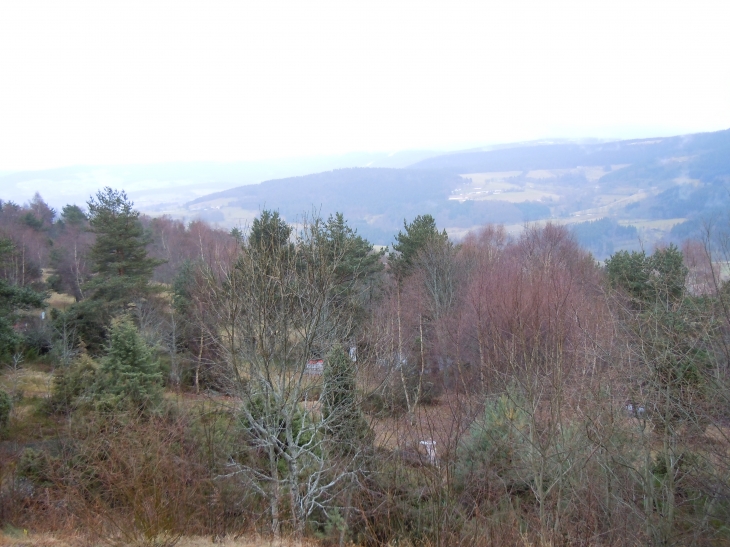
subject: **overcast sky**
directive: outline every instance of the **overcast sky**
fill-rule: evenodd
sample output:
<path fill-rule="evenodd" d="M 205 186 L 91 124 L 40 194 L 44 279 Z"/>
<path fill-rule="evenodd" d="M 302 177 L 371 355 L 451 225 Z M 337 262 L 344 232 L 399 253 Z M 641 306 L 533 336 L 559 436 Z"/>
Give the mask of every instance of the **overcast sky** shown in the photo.
<path fill-rule="evenodd" d="M 730 7 L 727 0 L 653 1 L 631 0 L 590 1 L 524 0 L 461 2 L 374 0 L 355 2 L 260 1 L 61 1 L 37 2 L 25 0 L 0 4 L 0 170 L 42 168 L 76 164 L 130 163 L 181 160 L 238 160 L 365 151 L 390 151 L 415 148 L 443 149 L 548 137 L 628 137 L 716 130 L 730 128 Z"/>

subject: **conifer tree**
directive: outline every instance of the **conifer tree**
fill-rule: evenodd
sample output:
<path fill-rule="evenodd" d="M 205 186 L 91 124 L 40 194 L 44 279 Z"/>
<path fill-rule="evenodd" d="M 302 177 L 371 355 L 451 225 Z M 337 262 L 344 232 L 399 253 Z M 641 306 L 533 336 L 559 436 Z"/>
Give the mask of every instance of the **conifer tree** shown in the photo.
<path fill-rule="evenodd" d="M 281 218 L 278 211 L 265 210 L 252 222 L 249 238 L 250 250 L 260 253 L 276 254 L 291 249 L 291 244 L 289 240 L 292 232 L 292 227 Z"/>
<path fill-rule="evenodd" d="M 95 276 L 89 285 L 94 290 L 94 299 L 100 299 L 117 306 L 123 306 L 136 296 L 148 294 L 154 292 L 149 285 L 154 269 L 162 262 L 148 257 L 146 248 L 149 241 L 139 220 L 139 212 L 133 209 L 133 202 L 129 201 L 124 191 L 117 191 L 107 187 L 88 201 L 90 229 L 96 236 L 96 241 L 91 249 L 92 269 Z"/>
<path fill-rule="evenodd" d="M 446 231 L 439 232 L 436 226 L 435 219 L 429 214 L 417 216 L 411 223 L 407 223 L 404 219 L 404 232 L 399 232 L 396 238 L 397 242 L 393 244 L 393 250 L 400 254 L 391 261 L 398 277 L 403 277 L 408 274 L 413 267 L 413 263 L 420 251 L 430 243 L 441 243 L 445 244 L 449 241 Z"/>
<path fill-rule="evenodd" d="M 702 400 L 706 375 L 711 367 L 711 353 L 707 344 L 712 328 L 711 312 L 702 298 L 693 297 L 686 291 L 685 282 L 688 270 L 684 265 L 682 253 L 675 246 L 671 245 L 665 249 L 658 249 L 650 257 L 643 253 L 619 251 L 606 261 L 606 270 L 609 283 L 623 292 L 627 298 L 624 310 L 624 324 L 633 343 L 631 347 L 643 369 L 645 375 L 637 389 L 650 398 L 655 410 L 652 418 L 660 428 L 675 428 L 679 422 L 696 419 L 695 413 Z"/>
<path fill-rule="evenodd" d="M 144 410 L 153 407 L 160 401 L 162 394 L 162 376 L 158 362 L 132 322 L 128 318 L 124 317 L 115 321 L 111 331 L 111 342 L 108 353 L 101 363 L 97 392 L 100 399 L 105 402 L 111 402 L 114 407 L 124 406 L 139 410 Z"/>
<path fill-rule="evenodd" d="M 89 254 L 92 264 L 92 278 L 84 285 L 84 292 L 88 297 L 71 308 L 68 319 L 78 335 L 92 352 L 100 350 L 104 346 L 106 332 L 114 316 L 127 312 L 134 306 L 147 299 L 153 298 L 160 289 L 150 284 L 154 269 L 163 262 L 148 257 L 146 247 L 149 242 L 139 218 L 139 212 L 133 209 L 133 204 L 124 191 L 117 191 L 107 187 L 88 201 L 90 231 L 97 236 Z"/>
<path fill-rule="evenodd" d="M 59 222 L 65 224 L 63 225 L 78 226 L 83 225 L 88 219 L 87 215 L 78 205 L 72 204 L 68 204 L 63 207 Z"/>
<path fill-rule="evenodd" d="M 338 453 L 345 454 L 361 449 L 370 437 L 370 429 L 357 402 L 355 365 L 341 345 L 335 345 L 327 356 L 323 373 L 322 413 L 329 434 L 334 442 L 333 445 Z"/>

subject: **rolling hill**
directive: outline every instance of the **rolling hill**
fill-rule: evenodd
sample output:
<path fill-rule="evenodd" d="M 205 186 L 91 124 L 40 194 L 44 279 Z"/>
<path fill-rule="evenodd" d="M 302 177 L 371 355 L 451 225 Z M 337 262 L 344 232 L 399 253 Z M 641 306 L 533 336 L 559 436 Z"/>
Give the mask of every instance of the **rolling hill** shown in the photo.
<path fill-rule="evenodd" d="M 28 201 L 37 190 L 57 210 L 67 203 L 83 204 L 103 185 L 126 190 L 140 210 L 154 216 L 164 214 L 191 219 L 198 217 L 229 227 L 247 225 L 263 208 L 276 209 L 290 222 L 315 210 L 326 216 L 339 210 L 360 233 L 376 244 L 390 244 L 405 220 L 428 212 L 455 238 L 486 222 L 506 224 L 509 230 L 517 233 L 526 222 L 552 221 L 573 225 L 580 240 L 600 258 L 617 248 L 649 248 L 657 241 L 697 235 L 704 218 L 726 216 L 730 210 L 730 131 L 619 141 L 540 141 L 500 145 L 451 153 L 408 151 L 393 153 L 355 153 L 343 155 L 244 162 L 186 162 L 117 166 L 80 166 L 0 174 L 0 200 Z"/>
<path fill-rule="evenodd" d="M 237 187 L 195 199 L 185 206 L 188 213 L 227 225 L 246 224 L 263 208 L 278 209 L 290 222 L 314 209 L 326 215 L 339 210 L 360 233 L 375 243 L 388 244 L 405 220 L 423 213 L 431 213 L 452 235 L 459 236 L 472 227 L 490 222 L 506 224 L 516 230 L 526 222 L 551 220 L 576 225 L 586 245 L 600 256 L 616 246 L 606 240 L 615 241 L 619 248 L 652 244 L 661 239 L 690 235 L 704 216 L 722 214 L 730 208 L 730 130 L 711 133 L 610 142 L 528 144 L 447 154 L 425 158 L 404 168 L 349 168 Z M 608 218 L 613 228 L 604 230 L 586 223 Z M 616 226 L 635 226 L 635 231 L 617 230 Z"/>
<path fill-rule="evenodd" d="M 289 158 L 254 161 L 230 162 L 197 161 L 123 165 L 81 165 L 48 169 L 11 172 L 0 172 L 0 199 L 22 203 L 31 199 L 35 192 L 39 192 L 47 203 L 59 210 L 66 204 L 84 205 L 89 197 L 105 186 L 124 189 L 137 206 L 151 214 L 176 210 L 187 202 L 198 197 L 237 186 L 258 183 L 265 180 L 306 174 L 345 167 L 365 166 L 399 168 L 437 154 L 431 151 L 405 151 L 393 153 L 353 153 L 341 155 Z"/>

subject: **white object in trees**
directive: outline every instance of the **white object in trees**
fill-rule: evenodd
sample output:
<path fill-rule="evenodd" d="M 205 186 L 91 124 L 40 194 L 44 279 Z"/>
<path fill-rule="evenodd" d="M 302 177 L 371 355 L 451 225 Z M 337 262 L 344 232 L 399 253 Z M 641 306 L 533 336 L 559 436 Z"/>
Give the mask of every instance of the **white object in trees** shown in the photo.
<path fill-rule="evenodd" d="M 429 463 L 436 466 L 437 460 L 436 447 L 436 442 L 432 440 L 423 440 L 425 441 L 420 441 L 420 445 L 424 446 L 426 450 L 429 459 Z"/>

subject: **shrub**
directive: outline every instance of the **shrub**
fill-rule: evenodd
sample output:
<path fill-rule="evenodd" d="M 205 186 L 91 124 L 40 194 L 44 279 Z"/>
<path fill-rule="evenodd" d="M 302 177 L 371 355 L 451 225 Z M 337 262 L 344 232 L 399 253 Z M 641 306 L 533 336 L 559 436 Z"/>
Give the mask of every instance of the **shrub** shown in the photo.
<path fill-rule="evenodd" d="M 52 484 L 51 475 L 51 464 L 46 453 L 32 448 L 26 448 L 21 455 L 17 467 L 19 477 L 27 479 L 33 484 L 37 486 L 47 486 Z"/>
<path fill-rule="evenodd" d="M 518 393 L 509 392 L 486 403 L 483 418 L 474 422 L 466 443 L 459 448 L 459 462 L 456 472 L 457 484 L 464 493 L 478 503 L 491 496 L 494 489 L 516 493 L 529 490 L 530 476 L 521 469 L 521 457 L 530 450 L 524 437 L 528 426 L 528 416 L 524 409 L 524 402 Z"/>
<path fill-rule="evenodd" d="M 51 411 L 67 413 L 77 406 L 85 396 L 89 396 L 96 380 L 98 366 L 88 355 L 83 355 L 68 367 L 60 370 L 54 376 L 50 401 Z"/>
<path fill-rule="evenodd" d="M 171 544 L 184 533 L 200 533 L 205 524 L 207 508 L 213 498 L 214 486 L 209 480 L 185 414 L 174 417 L 143 417 L 137 414 L 120 412 L 104 415 L 91 412 L 72 425 L 75 440 L 57 473 L 57 483 L 71 486 L 66 490 L 66 499 L 74 507 L 77 518 L 91 525 L 91 534 L 106 534 L 112 529 L 118 544 L 131 545 Z"/>
<path fill-rule="evenodd" d="M 8 427 L 11 413 L 12 409 L 12 400 L 10 396 L 6 391 L 0 390 L 0 430 L 4 430 Z"/>
<path fill-rule="evenodd" d="M 24 336 L 23 341 L 26 355 L 30 358 L 36 358 L 40 356 L 48 354 L 51 350 L 53 346 L 50 331 L 45 324 L 33 321 Z"/>

